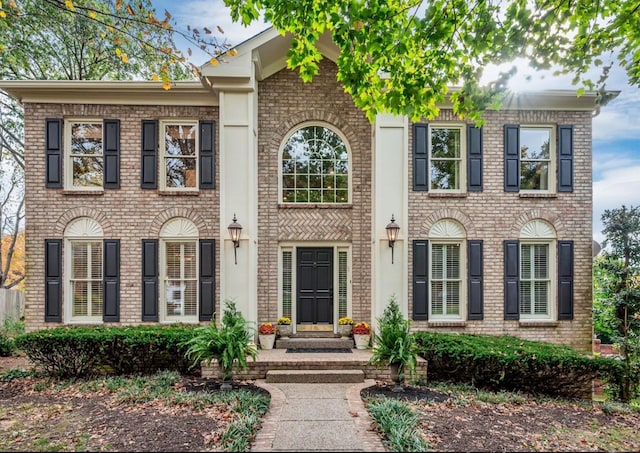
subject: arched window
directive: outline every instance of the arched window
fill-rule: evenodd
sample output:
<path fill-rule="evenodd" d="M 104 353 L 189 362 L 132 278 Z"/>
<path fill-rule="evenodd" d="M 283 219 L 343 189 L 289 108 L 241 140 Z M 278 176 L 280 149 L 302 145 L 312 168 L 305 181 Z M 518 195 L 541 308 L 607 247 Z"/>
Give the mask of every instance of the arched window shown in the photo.
<path fill-rule="evenodd" d="M 349 152 L 344 138 L 337 132 L 324 125 L 306 125 L 296 130 L 287 137 L 282 150 L 281 169 L 281 202 L 286 203 L 348 203 L 350 199 L 349 190 Z"/>
<path fill-rule="evenodd" d="M 82 217 L 74 220 L 67 225 L 64 234 L 65 241 L 66 293 L 65 303 L 67 316 L 70 321 L 95 322 L 101 322 L 103 311 L 103 230 L 99 223 L 88 217 Z"/>
<path fill-rule="evenodd" d="M 556 232 L 552 226 L 544 220 L 536 219 L 530 221 L 522 227 L 520 234 L 519 304 L 520 319 L 549 319 L 554 316 L 552 303 L 554 291 L 554 282 L 552 278 L 554 274 Z"/>
<path fill-rule="evenodd" d="M 198 258 L 197 254 L 199 233 L 197 228 L 193 222 L 185 218 L 176 217 L 166 222 L 160 230 L 160 267 L 162 287 L 160 293 L 160 304 L 161 320 L 166 321 L 197 321 L 198 309 Z"/>
<path fill-rule="evenodd" d="M 466 309 L 463 305 L 465 300 L 465 248 L 464 244 L 466 236 L 464 226 L 452 219 L 443 219 L 434 224 L 429 233 L 429 243 L 430 257 L 429 261 L 430 273 L 430 292 L 429 303 L 430 319 L 452 319 L 459 320 L 464 319 Z"/>

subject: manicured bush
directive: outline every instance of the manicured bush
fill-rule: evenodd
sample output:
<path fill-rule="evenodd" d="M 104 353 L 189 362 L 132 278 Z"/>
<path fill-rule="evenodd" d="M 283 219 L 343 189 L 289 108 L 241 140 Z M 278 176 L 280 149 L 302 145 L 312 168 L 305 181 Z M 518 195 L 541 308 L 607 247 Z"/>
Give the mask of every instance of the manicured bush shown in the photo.
<path fill-rule="evenodd" d="M 420 355 L 427 360 L 429 380 L 470 383 L 476 387 L 492 390 L 505 390 L 568 397 L 584 397 L 590 394 L 593 379 L 598 378 L 614 384 L 619 381 L 622 369 L 620 362 L 612 358 L 598 357 L 582 353 L 570 347 L 541 342 L 529 341 L 509 336 L 499 336 L 421 332 L 414 334 L 421 351 Z"/>
<path fill-rule="evenodd" d="M 183 344 L 194 336 L 194 325 L 174 324 L 165 326 L 135 326 L 119 327 L 89 326 L 66 326 L 32 332 L 18 336 L 15 340 L 16 347 L 24 351 L 32 362 L 48 374 L 60 377 L 77 377 L 95 374 L 129 374 L 133 373 L 152 374 L 159 370 L 174 370 L 186 374 L 193 365 L 185 356 L 186 348 Z"/>

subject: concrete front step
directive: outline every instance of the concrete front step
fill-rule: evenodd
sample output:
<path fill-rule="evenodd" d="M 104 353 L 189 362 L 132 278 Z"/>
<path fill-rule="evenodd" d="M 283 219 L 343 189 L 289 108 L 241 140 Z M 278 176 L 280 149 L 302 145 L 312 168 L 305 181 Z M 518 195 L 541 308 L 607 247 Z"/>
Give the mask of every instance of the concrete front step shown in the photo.
<path fill-rule="evenodd" d="M 266 382 L 269 383 L 359 383 L 364 382 L 365 376 L 363 370 L 348 370 L 269 370 L 266 374 Z"/>
<path fill-rule="evenodd" d="M 288 338 L 277 338 L 275 346 L 276 349 L 354 349 L 354 341 L 350 338 L 328 338 L 320 337 L 316 338 L 308 337 L 292 337 Z"/>

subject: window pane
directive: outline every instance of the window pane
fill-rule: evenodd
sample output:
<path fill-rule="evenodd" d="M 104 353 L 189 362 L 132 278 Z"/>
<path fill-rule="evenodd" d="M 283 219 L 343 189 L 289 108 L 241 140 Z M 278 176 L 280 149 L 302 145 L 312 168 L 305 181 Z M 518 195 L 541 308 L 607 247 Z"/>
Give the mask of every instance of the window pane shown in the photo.
<path fill-rule="evenodd" d="M 548 245 L 536 245 L 534 249 L 535 275 L 535 279 L 544 279 L 548 278 Z"/>
<path fill-rule="evenodd" d="M 166 186 L 173 188 L 196 188 L 196 158 L 166 158 Z"/>
<path fill-rule="evenodd" d="M 347 317 L 348 278 L 347 255 L 347 251 L 338 251 L 338 296 L 339 300 L 338 313 L 338 318 Z"/>
<path fill-rule="evenodd" d="M 102 316 L 103 294 L 102 269 L 102 241 L 91 242 L 73 241 L 71 244 L 71 270 L 70 274 L 71 300 L 71 313 L 73 317 L 97 317 Z"/>
<path fill-rule="evenodd" d="M 165 297 L 164 314 L 171 317 L 182 316 L 197 316 L 198 290 L 197 257 L 196 252 L 197 242 L 193 241 L 184 241 L 180 242 L 176 241 L 168 242 L 165 242 L 165 289 L 164 293 Z"/>
<path fill-rule="evenodd" d="M 550 129 L 534 129 L 520 128 L 521 159 L 550 159 L 550 150 L 549 146 L 550 142 Z"/>
<path fill-rule="evenodd" d="M 286 189 L 295 188 L 295 179 L 293 175 L 289 174 L 290 175 L 283 175 L 283 188 Z"/>
<path fill-rule="evenodd" d="M 196 129 L 195 125 L 188 125 L 165 125 L 165 153 L 169 156 L 196 156 Z"/>
<path fill-rule="evenodd" d="M 451 281 L 447 282 L 446 289 L 447 287 L 446 308 L 446 314 L 453 315 L 459 315 L 460 291 L 460 282 L 455 282 Z"/>
<path fill-rule="evenodd" d="M 74 123 L 71 128 L 71 151 L 72 155 L 102 155 L 102 123 Z"/>
<path fill-rule="evenodd" d="M 347 202 L 348 190 L 333 192 L 338 187 L 342 189 L 348 189 L 348 154 L 345 145 L 337 134 L 330 129 L 319 126 L 311 126 L 300 129 L 291 135 L 283 149 L 281 174 L 283 178 L 283 188 L 291 189 L 291 174 L 295 174 L 295 188 L 298 189 L 294 198 L 291 193 L 283 193 L 283 201 L 289 202 L 340 203 Z M 344 175 L 343 179 L 337 180 L 335 175 Z M 304 193 L 299 189 L 310 189 Z"/>
<path fill-rule="evenodd" d="M 520 182 L 520 188 L 523 190 L 548 190 L 548 174 L 549 162 L 532 161 L 534 162 L 526 161 L 521 161 L 520 171 L 521 169 Z"/>
<path fill-rule="evenodd" d="M 73 186 L 86 187 L 103 187 L 103 161 L 102 157 L 72 157 L 73 175 Z"/>
<path fill-rule="evenodd" d="M 457 128 L 452 129 L 444 128 L 431 128 L 431 156 L 434 158 L 459 158 L 461 151 L 461 141 L 460 137 L 461 131 Z"/>
<path fill-rule="evenodd" d="M 520 284 L 520 313 L 525 314 L 531 314 L 531 303 L 532 287 L 531 282 L 527 281 L 522 281 Z"/>
<path fill-rule="evenodd" d="M 527 244 L 522 244 L 521 249 L 521 279 L 530 279 L 532 275 L 532 267 L 531 256 L 532 246 Z"/>
<path fill-rule="evenodd" d="M 72 247 L 72 272 L 71 279 L 86 279 L 88 270 L 88 249 L 86 243 L 73 243 L 71 247 Z"/>
<path fill-rule="evenodd" d="M 535 287 L 535 314 L 545 315 L 547 314 L 548 288 L 549 285 L 548 282 L 535 282 L 534 289 Z"/>
<path fill-rule="evenodd" d="M 444 276 L 444 265 L 443 261 L 444 257 L 444 246 L 440 244 L 433 244 L 432 247 L 431 267 L 432 269 L 432 279 L 442 279 Z"/>
<path fill-rule="evenodd" d="M 456 279 L 460 278 L 460 249 L 459 245 L 453 244 L 449 244 L 446 249 L 447 253 L 446 262 L 447 278 L 452 279 Z"/>
<path fill-rule="evenodd" d="M 431 160 L 431 188 L 435 190 L 439 189 L 443 190 L 452 189 L 459 189 L 459 171 L 460 161 L 456 160 Z"/>
<path fill-rule="evenodd" d="M 441 281 L 431 281 L 431 311 L 433 315 L 439 315 L 443 314 L 444 307 L 443 300 L 444 297 L 443 284 Z"/>

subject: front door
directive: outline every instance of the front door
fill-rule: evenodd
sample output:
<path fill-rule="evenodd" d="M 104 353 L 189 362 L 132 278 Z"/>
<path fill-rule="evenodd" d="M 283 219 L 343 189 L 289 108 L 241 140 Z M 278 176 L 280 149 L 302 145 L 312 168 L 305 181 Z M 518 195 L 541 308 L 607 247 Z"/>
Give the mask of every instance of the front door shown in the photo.
<path fill-rule="evenodd" d="M 306 247 L 297 249 L 297 323 L 302 331 L 305 327 L 315 330 L 314 328 L 333 327 L 333 248 L 316 248 Z"/>

